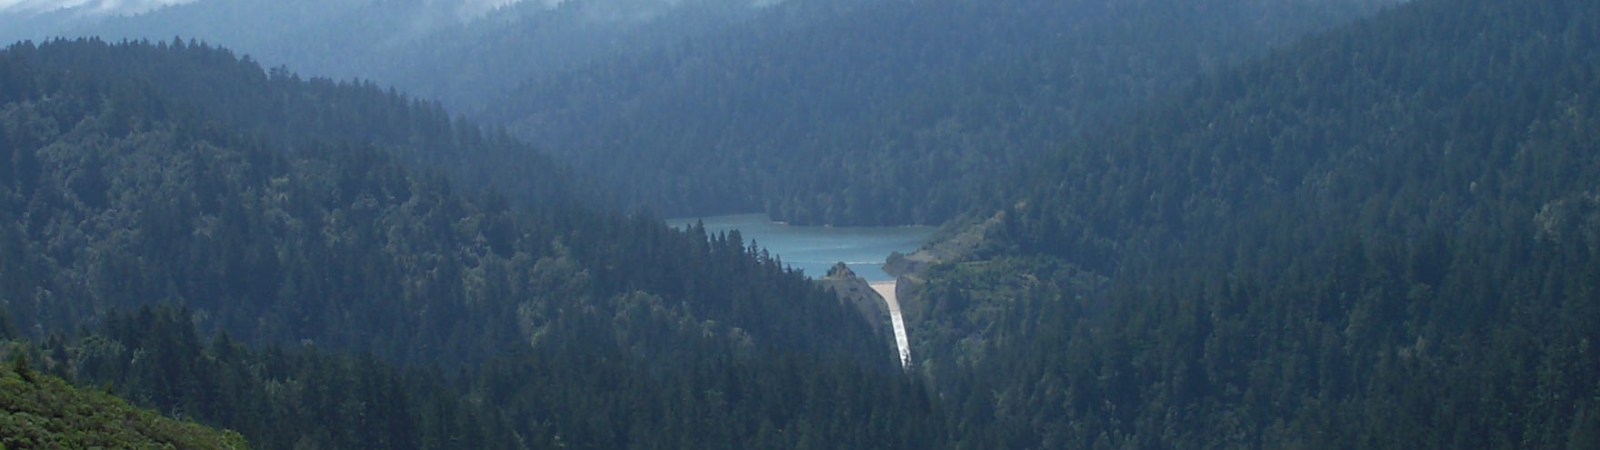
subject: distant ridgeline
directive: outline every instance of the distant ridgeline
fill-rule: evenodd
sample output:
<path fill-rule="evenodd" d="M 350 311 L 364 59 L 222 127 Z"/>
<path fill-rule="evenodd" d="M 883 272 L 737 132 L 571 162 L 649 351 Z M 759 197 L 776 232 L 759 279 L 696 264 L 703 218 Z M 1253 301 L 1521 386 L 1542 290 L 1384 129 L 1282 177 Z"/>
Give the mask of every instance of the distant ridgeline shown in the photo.
<path fill-rule="evenodd" d="M 963 409 L 960 428 L 1007 448 L 1600 448 L 1600 132 L 1600 2 L 1585 0 L 1419 0 L 1210 77 L 1122 123 L 1054 151 L 1014 196 L 996 204 L 985 241 L 962 259 L 930 269 L 912 334 L 925 371 Z"/>
<path fill-rule="evenodd" d="M 0 37 L 96 36 L 115 41 L 123 38 L 161 40 L 177 36 L 194 36 L 256 58 L 270 66 L 289 65 L 301 73 L 338 78 L 371 78 L 421 98 L 440 99 L 455 111 L 476 111 L 516 86 L 617 55 L 647 50 L 661 43 L 718 30 L 782 1 L 722 0 L 524 0 L 206 0 L 174 4 L 133 16 L 107 17 L 70 10 L 31 16 L 19 24 L 1 22 Z"/>
<path fill-rule="evenodd" d="M 788 0 L 745 22 L 648 52 L 637 52 L 529 84 L 490 106 L 483 116 L 565 158 L 621 193 L 627 202 L 655 207 L 668 217 L 694 217 L 759 211 L 794 225 L 938 225 L 973 206 L 993 200 L 1005 177 L 1081 131 L 1115 121 L 1132 109 L 1204 73 L 1255 56 L 1308 32 L 1343 23 L 1390 2 L 1383 0 L 1238 1 L 1234 0 L 926 0 L 922 1 Z"/>
<path fill-rule="evenodd" d="M 23 44 L 9 49 L 13 57 L 50 70 L 67 72 L 79 77 L 120 79 L 146 86 L 152 94 L 275 148 L 291 150 L 321 142 L 346 143 L 377 147 L 426 174 L 437 172 L 449 175 L 453 184 L 470 190 L 469 194 L 488 186 L 515 201 L 526 200 L 529 205 L 598 201 L 594 188 L 576 183 L 570 171 L 547 156 L 496 131 L 482 131 L 478 125 L 452 116 L 436 103 L 417 100 L 366 81 L 335 81 L 324 78 L 303 79 L 283 67 L 265 70 L 248 56 L 238 57 L 232 51 L 192 41 L 175 40 L 112 45 L 89 42 L 51 42 L 38 49 Z M 142 110 L 112 112 L 122 118 L 140 116 Z"/>
<path fill-rule="evenodd" d="M 900 285 L 917 358 L 908 377 L 896 367 L 888 334 L 874 331 L 853 308 L 744 245 L 742 238 L 679 230 L 582 206 L 590 190 L 528 147 L 374 86 L 299 79 L 213 47 L 92 41 L 22 44 L 0 52 L 0 421 L 92 423 L 94 411 L 124 411 L 122 426 L 151 419 L 97 393 L 83 403 L 44 374 L 58 375 L 164 413 L 236 430 L 259 448 L 1600 448 L 1600 4 L 1591 0 L 1418 0 L 1274 52 L 1262 59 L 1219 70 L 1170 95 L 1154 95 L 1180 76 L 1133 75 L 1131 84 L 1085 85 L 1155 97 L 1147 110 L 1116 102 L 1103 117 L 1039 107 L 1062 135 L 997 125 L 1030 122 L 985 116 L 845 115 L 881 89 L 963 86 L 929 91 L 927 102 L 1029 101 L 1030 89 L 1005 85 L 1032 72 L 941 54 L 962 31 L 1012 29 L 999 17 L 1046 17 L 1044 2 L 919 1 L 841 12 L 834 28 L 791 27 L 770 41 L 725 40 L 727 59 L 687 47 L 655 57 L 709 70 L 640 72 L 614 81 L 635 88 L 683 75 L 683 89 L 609 99 L 572 98 L 551 115 L 523 115 L 518 127 L 566 127 L 606 101 L 639 107 L 638 135 L 622 126 L 632 115 L 589 130 L 568 152 L 605 146 L 654 151 L 642 135 L 667 136 L 660 161 L 611 155 L 618 167 L 685 161 L 706 183 L 647 177 L 629 190 L 663 192 L 663 205 L 715 191 L 789 192 L 778 178 L 736 170 L 845 167 L 844 160 L 936 155 L 913 166 L 849 164 L 939 175 L 936 169 L 986 165 L 1012 184 L 946 203 L 936 189 L 892 204 L 850 180 L 805 187 L 807 196 L 688 207 L 826 211 L 819 220 L 851 220 L 874 206 L 949 208 L 881 217 L 974 216 L 983 227 L 951 234 L 970 240 Z M 1082 24 L 1117 36 L 1124 25 L 1151 48 L 1180 43 L 1259 52 L 1270 36 L 1294 36 L 1245 14 L 1324 2 L 1107 2 Z M 821 151 L 766 151 L 819 136 L 903 151 L 870 157 Z M 1182 55 L 1099 47 L 1109 67 L 1169 65 Z M 802 105 L 792 130 L 768 136 L 742 128 Z M 198 448 L 238 443 L 236 436 L 182 427 Z M 1071 34 L 1024 49 L 1035 57 L 1073 50 Z M 821 72 L 859 74 L 858 88 L 827 90 Z M 655 65 L 647 59 L 596 68 L 596 80 Z M 934 33 L 887 19 L 904 16 L 963 26 Z M 751 75 L 788 63 L 819 70 L 775 79 Z M 931 39 L 922 53 L 891 46 L 901 35 Z M 941 78 L 939 67 L 968 67 L 973 78 Z M 17 391 L 36 372 L 49 389 Z M 839 42 L 884 43 L 860 55 Z M 1079 29 L 1016 21 L 1017 29 Z M 984 55 L 1012 39 L 955 55 Z"/>

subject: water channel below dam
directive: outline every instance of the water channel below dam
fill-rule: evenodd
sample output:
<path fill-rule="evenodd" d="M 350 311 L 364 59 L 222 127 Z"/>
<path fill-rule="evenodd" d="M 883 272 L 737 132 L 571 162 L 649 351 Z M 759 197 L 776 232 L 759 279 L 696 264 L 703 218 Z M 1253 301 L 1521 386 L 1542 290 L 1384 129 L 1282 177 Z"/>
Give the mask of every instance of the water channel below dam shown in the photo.
<path fill-rule="evenodd" d="M 904 367 L 910 364 L 910 351 L 907 332 L 896 296 L 896 281 L 881 268 L 892 252 L 907 254 L 915 251 L 928 241 L 936 229 L 922 226 L 878 227 L 845 227 L 795 226 L 771 221 L 766 214 L 741 214 L 700 218 L 670 219 L 666 221 L 669 226 L 682 229 L 698 221 L 705 226 L 708 236 L 738 230 L 747 243 L 753 242 L 790 266 L 813 278 L 823 276 L 835 263 L 844 262 L 859 276 L 870 282 L 872 288 L 883 300 L 890 314 L 899 358 Z"/>

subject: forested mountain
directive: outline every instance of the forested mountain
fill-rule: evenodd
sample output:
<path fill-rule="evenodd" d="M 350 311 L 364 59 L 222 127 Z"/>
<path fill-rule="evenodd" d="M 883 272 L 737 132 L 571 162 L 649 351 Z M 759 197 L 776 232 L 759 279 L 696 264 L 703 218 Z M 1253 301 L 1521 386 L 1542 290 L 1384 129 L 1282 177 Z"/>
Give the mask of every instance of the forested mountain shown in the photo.
<path fill-rule="evenodd" d="M 764 210 L 776 220 L 805 224 L 939 224 L 981 200 L 997 179 L 1084 129 L 1113 121 L 1129 109 L 1204 72 L 1250 57 L 1309 31 L 1346 21 L 1385 2 L 1369 1 L 967 0 L 854 2 L 831 0 L 790 0 L 736 27 L 527 85 L 485 112 L 488 121 L 507 123 L 515 134 L 547 147 L 625 193 L 628 200 L 658 207 L 667 217 Z"/>
<path fill-rule="evenodd" d="M 999 208 L 983 243 L 961 260 L 929 269 L 911 329 L 924 374 L 950 396 L 961 435 L 996 448 L 1596 448 L 1600 440 L 1600 360 L 1593 355 L 1600 329 L 1600 125 L 1600 3 L 1580 0 L 1419 0 L 1201 81 L 1118 124 L 1058 149 Z"/>
<path fill-rule="evenodd" d="M 56 33 L 165 41 L 176 35 L 227 46 L 268 64 L 331 77 L 371 79 L 452 106 L 558 154 L 621 195 L 624 208 L 643 205 L 669 217 L 764 210 L 775 219 L 800 224 L 938 224 L 991 199 L 998 179 L 1088 127 L 1113 122 L 1132 108 L 1211 69 L 1231 64 L 1312 31 L 1345 22 L 1390 0 L 1231 1 L 845 0 L 593 0 L 496 2 L 343 0 L 331 1 L 200 0 L 131 16 L 76 23 Z M 519 179 L 490 171 L 472 179 Z M 522 161 L 497 158 L 491 169 Z"/>
<path fill-rule="evenodd" d="M 493 111 L 638 200 L 674 213 L 762 208 L 794 221 L 881 223 L 970 218 L 960 251 L 899 281 L 918 365 L 900 372 L 887 334 L 738 235 L 668 230 L 656 218 L 590 209 L 595 189 L 525 144 L 374 84 L 308 80 L 201 43 L 66 41 L 14 45 L 0 54 L 0 350 L 32 370 L 0 369 L 0 396 L 33 402 L 23 420 L 75 420 L 67 396 L 12 395 L 8 389 L 53 374 L 170 415 L 238 431 L 259 448 L 1518 448 L 1587 449 L 1600 447 L 1600 209 L 1600 5 L 1590 0 L 1416 0 L 1269 52 L 1267 48 L 1371 9 L 1365 2 L 987 1 L 846 2 L 787 0 L 734 27 L 528 85 Z"/>
<path fill-rule="evenodd" d="M 282 60 L 313 71 L 338 76 L 376 78 L 426 98 L 436 98 L 461 111 L 472 114 L 503 97 L 515 87 L 533 80 L 541 80 L 617 56 L 649 51 L 661 44 L 709 33 L 757 14 L 774 1 L 728 0 L 567 0 L 556 2 L 520 0 L 475 20 L 451 24 L 427 34 L 343 59 L 322 63 L 309 56 L 288 55 Z"/>
<path fill-rule="evenodd" d="M 0 177 L 0 298 L 10 319 L 0 318 L 0 336 L 11 354 L 28 352 L 37 367 L 166 413 L 238 430 L 260 448 L 947 448 L 952 437 L 939 428 L 948 422 L 930 391 L 898 370 L 888 336 L 875 334 L 857 312 L 733 234 L 707 237 L 701 228 L 673 232 L 651 217 L 617 217 L 555 200 L 524 206 L 492 193 L 457 193 L 445 172 L 402 160 L 410 142 L 355 119 L 430 110 L 407 102 L 340 102 L 339 97 L 368 98 L 371 88 L 300 81 L 285 72 L 256 69 L 227 52 L 205 46 L 81 41 L 18 45 L 0 53 Z M 261 121 L 250 98 L 296 98 L 315 94 L 317 115 Z M 464 122 L 449 122 L 453 141 L 506 145 Z M 416 148 L 451 153 L 460 148 L 441 144 Z"/>
<path fill-rule="evenodd" d="M 774 2 L 739 0 L 196 0 L 131 15 L 105 14 L 83 7 L 48 13 L 33 11 L 0 12 L 0 41 L 85 36 L 111 40 L 132 39 L 167 40 L 175 36 L 191 37 L 246 54 L 270 66 L 286 65 L 301 73 L 340 79 L 371 79 L 400 88 L 418 97 L 443 101 L 459 112 L 475 110 L 519 84 L 606 58 L 711 31 L 754 14 Z"/>
<path fill-rule="evenodd" d="M 222 51 L 201 46 L 63 41 L 13 47 L 3 54 L 0 138 L 9 154 L 0 168 L 0 223 L 4 232 L 0 295 L 17 326 L 36 338 L 103 317 L 108 308 L 167 302 L 192 308 L 206 333 L 226 329 L 245 342 L 313 342 L 332 349 L 365 350 L 394 360 L 452 362 L 480 360 L 516 343 L 585 339 L 600 346 L 609 341 L 647 359 L 691 359 L 705 350 L 727 347 L 813 352 L 856 361 L 892 361 L 887 342 L 838 301 L 744 244 L 741 237 L 671 231 L 654 219 L 618 217 L 552 201 L 528 208 L 494 193 L 457 193 L 448 179 L 426 166 L 402 164 L 396 156 L 428 151 L 503 154 L 527 150 L 461 122 L 418 120 L 393 126 L 425 131 L 395 135 L 362 120 L 405 117 L 421 110 L 397 97 L 378 96 L 393 102 L 340 102 L 333 98 L 374 96 L 372 89 L 302 81 L 281 73 L 233 78 L 210 74 L 253 67 Z M 160 77 L 205 95 L 166 94 Z M 523 179 L 559 178 L 554 174 L 529 169 Z M 261 107 L 251 98 L 280 99 L 282 107 Z M 298 97 L 321 92 L 307 113 Z M 558 183 L 539 181 L 535 189 L 571 189 Z"/>
<path fill-rule="evenodd" d="M 14 53 L 42 67 L 94 77 L 130 78 L 154 89 L 154 93 L 193 108 L 194 112 L 267 141 L 269 146 L 294 148 L 308 141 L 337 140 L 376 146 L 414 166 L 440 170 L 471 194 L 491 186 L 498 192 L 529 205 L 588 203 L 603 197 L 590 186 L 578 181 L 566 167 L 499 131 L 482 132 L 477 125 L 452 117 L 437 103 L 416 100 L 369 82 L 336 82 L 326 78 L 304 79 L 282 67 L 265 70 L 250 57 L 238 57 L 232 51 L 193 41 L 174 39 L 147 45 L 55 45 L 50 51 L 32 52 L 30 46 L 18 46 Z M 121 111 L 119 117 L 136 117 L 140 111 Z"/>

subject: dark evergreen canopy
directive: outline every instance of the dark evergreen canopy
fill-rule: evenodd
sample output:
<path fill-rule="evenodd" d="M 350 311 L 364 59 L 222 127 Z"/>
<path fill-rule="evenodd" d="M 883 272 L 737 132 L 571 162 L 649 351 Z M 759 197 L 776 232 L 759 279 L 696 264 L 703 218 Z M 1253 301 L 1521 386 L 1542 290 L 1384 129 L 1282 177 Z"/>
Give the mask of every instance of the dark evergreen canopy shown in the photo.
<path fill-rule="evenodd" d="M 1592 448 L 1600 425 L 1600 360 L 1592 356 L 1600 321 L 1600 118 L 1600 3 L 1575 0 L 1420 0 L 1202 80 L 1150 109 L 1060 149 L 1033 171 L 985 225 L 985 240 L 960 260 L 926 272 L 922 313 L 911 325 L 925 372 L 952 395 L 964 428 L 995 448 L 1175 447 L 1322 448 Z"/>

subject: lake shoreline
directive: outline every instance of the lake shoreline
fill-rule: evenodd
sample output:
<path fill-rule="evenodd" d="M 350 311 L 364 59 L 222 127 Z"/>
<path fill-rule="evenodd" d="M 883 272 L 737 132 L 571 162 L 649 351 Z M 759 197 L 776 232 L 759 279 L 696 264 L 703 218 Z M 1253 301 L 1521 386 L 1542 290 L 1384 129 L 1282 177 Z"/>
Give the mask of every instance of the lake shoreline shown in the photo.
<path fill-rule="evenodd" d="M 692 218 L 679 218 L 664 220 L 669 227 L 684 229 L 696 223 L 702 224 L 710 236 L 737 229 L 747 245 L 754 244 L 762 247 L 789 266 L 802 271 L 810 279 L 821 279 L 835 263 L 844 262 L 863 278 L 870 282 L 890 281 L 895 278 L 882 268 L 891 254 L 898 252 L 904 254 L 914 252 L 923 246 L 938 229 L 931 227 L 909 226 L 867 227 L 799 226 L 773 221 L 764 213 L 752 213 Z"/>

